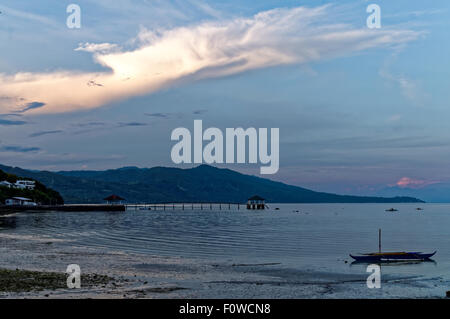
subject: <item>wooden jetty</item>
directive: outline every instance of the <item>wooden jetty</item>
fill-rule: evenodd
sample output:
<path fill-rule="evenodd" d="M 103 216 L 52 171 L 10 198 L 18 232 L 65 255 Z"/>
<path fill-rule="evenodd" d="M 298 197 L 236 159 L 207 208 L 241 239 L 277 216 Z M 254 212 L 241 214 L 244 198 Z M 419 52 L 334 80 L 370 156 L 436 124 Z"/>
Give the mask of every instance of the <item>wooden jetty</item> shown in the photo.
<path fill-rule="evenodd" d="M 230 203 L 208 202 L 193 202 L 181 203 L 176 202 L 172 203 L 158 203 L 136 204 L 126 204 L 126 211 L 151 210 L 212 210 L 239 210 L 245 207 L 245 204 L 241 203 Z"/>
<path fill-rule="evenodd" d="M 0 215 L 10 214 L 20 212 L 54 211 L 67 212 L 92 212 L 96 211 L 101 212 L 113 212 L 163 210 L 182 210 L 180 211 L 189 210 L 221 210 L 219 211 L 225 210 L 232 211 L 244 209 L 248 209 L 252 210 L 257 209 L 263 209 L 267 207 L 263 202 L 242 203 L 228 202 L 167 202 L 163 203 L 142 203 L 120 204 L 77 204 L 55 205 L 0 205 Z"/>
<path fill-rule="evenodd" d="M 269 207 L 265 203 L 265 199 L 257 195 L 256 195 L 247 199 L 247 203 L 225 202 L 173 202 L 155 203 L 147 204 L 149 203 L 139 204 L 126 204 L 126 210 L 194 210 L 240 210 L 241 208 L 251 210 L 263 210 Z"/>

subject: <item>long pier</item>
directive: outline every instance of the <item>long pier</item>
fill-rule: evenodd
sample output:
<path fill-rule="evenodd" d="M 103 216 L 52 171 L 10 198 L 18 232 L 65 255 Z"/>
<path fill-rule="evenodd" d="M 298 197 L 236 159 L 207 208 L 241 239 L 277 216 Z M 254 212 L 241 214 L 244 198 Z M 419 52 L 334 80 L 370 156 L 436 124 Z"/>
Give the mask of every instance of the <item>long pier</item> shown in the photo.
<path fill-rule="evenodd" d="M 35 206 L 27 205 L 0 205 L 0 215 L 10 214 L 20 212 L 52 211 L 71 212 L 92 212 L 96 211 L 103 212 L 114 212 L 137 211 L 153 211 L 180 210 L 222 210 L 238 210 L 247 209 L 247 203 L 241 203 L 201 202 L 183 203 L 176 202 L 172 203 L 154 203 L 114 204 L 76 204 L 54 205 L 39 205 Z"/>
<path fill-rule="evenodd" d="M 124 212 L 126 209 L 125 205 L 119 204 L 121 205 L 89 204 L 69 204 L 65 205 L 38 205 L 34 206 L 30 205 L 0 205 L 0 215 L 10 214 L 18 212 L 23 212 L 30 211 L 28 212 L 43 211 L 52 211 L 75 212 L 83 212 L 100 211 L 107 212 L 120 211 Z"/>
<path fill-rule="evenodd" d="M 246 208 L 246 204 L 240 203 L 231 203 L 209 202 L 193 203 L 164 203 L 142 204 L 129 204 L 125 205 L 127 211 L 150 210 L 238 210 Z"/>

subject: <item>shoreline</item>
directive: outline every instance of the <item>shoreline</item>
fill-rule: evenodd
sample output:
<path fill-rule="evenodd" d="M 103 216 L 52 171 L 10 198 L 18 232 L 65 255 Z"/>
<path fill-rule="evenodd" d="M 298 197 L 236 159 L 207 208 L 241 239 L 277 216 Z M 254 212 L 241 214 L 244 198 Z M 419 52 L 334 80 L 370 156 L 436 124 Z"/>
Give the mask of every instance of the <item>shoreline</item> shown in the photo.
<path fill-rule="evenodd" d="M 24 213 L 31 212 L 29 213 L 44 211 L 74 212 L 91 212 L 95 211 L 102 212 L 126 212 L 126 205 L 122 205 L 88 204 L 65 204 L 63 205 L 39 205 L 35 206 L 17 205 L 0 205 L 0 215 L 7 215 L 15 213 Z"/>
<path fill-rule="evenodd" d="M 444 286 L 431 293 L 430 288 L 436 285 L 436 281 L 415 276 L 386 276 L 382 281 L 383 289 L 367 289 L 366 284 L 366 273 L 338 273 L 309 269 L 297 269 L 287 268 L 279 263 L 242 264 L 230 262 L 214 263 L 183 258 L 153 256 L 115 252 L 100 252 L 75 246 L 68 251 L 57 248 L 58 243 L 48 244 L 48 239 L 37 241 L 22 238 L 20 244 L 14 238 L 0 237 L 1 246 L 0 253 L 4 256 L 6 242 L 16 241 L 9 251 L 16 256 L 8 260 L 0 259 L 0 298 L 82 298 L 118 299 L 129 298 L 183 298 L 196 299 L 200 298 L 225 299 L 244 298 L 248 299 L 275 298 L 295 299 L 300 298 L 418 298 L 440 298 L 446 295 Z M 81 289 L 67 289 L 66 284 L 66 266 L 73 263 L 79 264 L 81 268 Z M 49 248 L 36 250 L 37 246 L 45 246 Z M 1 281 L 13 281 L 6 284 Z"/>

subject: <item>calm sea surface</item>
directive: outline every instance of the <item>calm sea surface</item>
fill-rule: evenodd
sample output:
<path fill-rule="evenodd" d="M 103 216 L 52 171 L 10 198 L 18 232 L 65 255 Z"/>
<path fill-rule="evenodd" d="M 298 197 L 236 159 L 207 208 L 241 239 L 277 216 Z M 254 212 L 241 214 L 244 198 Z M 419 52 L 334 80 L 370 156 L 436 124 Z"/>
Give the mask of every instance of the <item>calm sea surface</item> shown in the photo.
<path fill-rule="evenodd" d="M 184 257 L 210 262 L 255 263 L 280 263 L 287 267 L 342 272 L 365 272 L 361 265 L 351 265 L 350 253 L 378 251 L 378 229 L 382 228 L 382 243 L 384 251 L 404 250 L 429 252 L 438 251 L 432 262 L 385 267 L 384 272 L 430 276 L 450 277 L 450 205 L 430 204 L 270 204 L 270 210 L 262 211 L 232 210 L 202 210 L 130 211 L 118 213 L 93 212 L 83 213 L 45 212 L 22 214 L 0 218 L 0 235 L 47 236 L 64 240 L 62 245 L 69 247 L 86 247 L 107 251 L 117 251 L 161 256 Z M 386 212 L 393 205 L 399 212 Z M 417 206 L 424 207 L 422 211 L 415 210 Z"/>

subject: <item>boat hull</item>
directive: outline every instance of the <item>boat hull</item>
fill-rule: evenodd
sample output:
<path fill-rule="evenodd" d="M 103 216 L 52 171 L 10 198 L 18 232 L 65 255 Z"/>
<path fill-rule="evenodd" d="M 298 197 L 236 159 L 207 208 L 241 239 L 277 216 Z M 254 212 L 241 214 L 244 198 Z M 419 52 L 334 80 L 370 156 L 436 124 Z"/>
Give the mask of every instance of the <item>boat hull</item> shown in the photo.
<path fill-rule="evenodd" d="M 427 254 L 422 253 L 418 252 L 413 252 L 391 253 L 380 253 L 372 254 L 358 255 L 360 256 L 350 254 L 350 256 L 357 261 L 370 262 L 384 262 L 407 261 L 419 261 L 428 260 L 436 254 L 436 250 L 435 252 Z"/>

